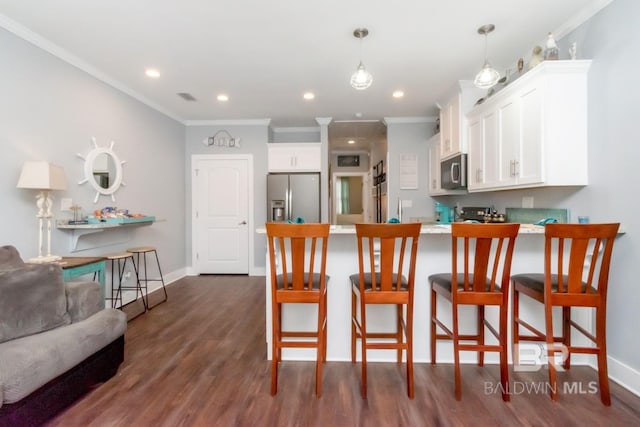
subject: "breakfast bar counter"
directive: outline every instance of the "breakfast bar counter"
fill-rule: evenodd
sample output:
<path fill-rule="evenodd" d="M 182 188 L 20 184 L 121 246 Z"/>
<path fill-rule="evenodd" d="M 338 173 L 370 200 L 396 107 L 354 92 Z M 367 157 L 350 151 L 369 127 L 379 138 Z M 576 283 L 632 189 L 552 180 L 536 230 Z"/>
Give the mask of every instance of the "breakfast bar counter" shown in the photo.
<path fill-rule="evenodd" d="M 327 313 L 327 359 L 331 361 L 350 361 L 351 331 L 351 285 L 348 277 L 358 271 L 358 258 L 355 226 L 331 226 L 328 248 L 326 271 L 329 278 L 327 285 L 328 292 Z M 435 273 L 451 271 L 451 225 L 422 225 L 416 264 L 414 311 L 414 361 L 427 363 L 430 359 L 429 343 L 430 291 L 428 276 Z M 511 274 L 543 271 L 544 227 L 522 224 L 515 246 Z M 315 330 L 317 307 L 310 304 L 288 304 L 284 307 L 283 318 L 284 328 Z M 394 308 L 390 306 L 367 307 L 367 323 L 371 328 L 380 329 L 387 325 L 393 325 Z M 269 261 L 267 253 L 266 294 L 266 329 L 268 358 L 271 359 L 271 303 Z M 532 324 L 538 327 L 544 327 L 544 314 L 540 305 L 532 301 L 522 301 L 521 311 L 529 319 L 537 319 Z M 315 360 L 315 349 L 287 348 L 283 350 L 283 360 Z M 461 332 L 473 332 L 468 328 L 474 324 L 475 308 L 463 306 L 460 316 Z M 368 361 L 395 361 L 395 351 L 369 350 Z M 452 343 L 438 343 L 438 362 L 453 362 Z M 574 318 L 587 328 L 591 329 L 590 312 L 575 312 Z M 439 301 L 438 310 L 443 319 L 451 319 L 451 304 Z M 476 353 L 462 352 L 461 362 L 472 363 L 476 361 Z M 497 326 L 498 311 L 488 308 L 487 319 Z M 497 354 L 487 353 L 485 357 L 488 363 L 497 363 Z M 255 232 L 262 234 L 266 233 L 263 227 Z M 577 355 L 575 359 L 579 365 L 581 355 Z M 492 340 L 491 334 L 487 334 L 487 341 Z M 509 338 L 511 333 L 509 323 Z"/>

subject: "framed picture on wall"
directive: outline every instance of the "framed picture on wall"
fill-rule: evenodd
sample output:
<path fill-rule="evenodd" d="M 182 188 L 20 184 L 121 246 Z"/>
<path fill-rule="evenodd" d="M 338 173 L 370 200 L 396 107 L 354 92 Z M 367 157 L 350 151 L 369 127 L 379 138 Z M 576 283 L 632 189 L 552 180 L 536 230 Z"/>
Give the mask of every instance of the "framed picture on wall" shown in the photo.
<path fill-rule="evenodd" d="M 358 155 L 338 155 L 337 158 L 337 163 L 338 167 L 359 167 L 360 165 L 360 156 Z"/>

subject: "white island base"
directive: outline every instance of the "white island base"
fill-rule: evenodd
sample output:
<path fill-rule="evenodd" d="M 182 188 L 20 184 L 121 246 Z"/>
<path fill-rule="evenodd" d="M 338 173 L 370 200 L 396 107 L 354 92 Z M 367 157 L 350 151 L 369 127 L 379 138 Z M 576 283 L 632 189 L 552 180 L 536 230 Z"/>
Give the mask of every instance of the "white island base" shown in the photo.
<path fill-rule="evenodd" d="M 348 277 L 358 271 L 357 245 L 354 226 L 332 226 L 328 247 L 326 272 L 330 277 L 328 283 L 327 324 L 327 361 L 351 361 L 351 285 Z M 423 225 L 419 242 L 416 268 L 413 342 L 415 363 L 430 362 L 430 289 L 427 277 L 431 274 L 450 271 L 451 265 L 451 247 L 450 226 L 438 225 Z M 544 228 L 539 226 L 522 226 L 515 244 L 511 273 L 543 272 Z M 283 311 L 283 329 L 314 330 L 317 324 L 317 306 L 310 304 L 285 304 Z M 392 331 L 395 327 L 393 306 L 373 306 L 367 308 L 367 326 L 369 330 Z M 544 330 L 544 313 L 542 304 L 523 296 L 521 300 L 520 316 L 531 324 Z M 267 258 L 266 297 L 266 330 L 268 359 L 271 360 L 271 303 L 269 263 Z M 462 307 L 460 313 L 461 333 L 475 332 L 476 309 L 472 307 Z M 282 360 L 316 360 L 315 349 L 284 348 Z M 453 363 L 453 343 L 440 341 L 437 345 L 437 363 Z M 593 331 L 592 314 L 588 309 L 574 309 L 571 316 L 587 330 Z M 368 350 L 367 361 L 395 362 L 396 352 L 388 350 Z M 451 304 L 440 297 L 438 303 L 439 318 L 451 326 Z M 578 364 L 595 363 L 593 355 L 572 355 L 572 363 Z M 477 357 L 475 352 L 461 352 L 461 363 L 476 363 Z M 486 316 L 497 329 L 498 308 L 487 308 Z M 587 345 L 588 341 L 580 333 L 573 334 L 571 343 Z M 485 359 L 486 363 L 499 363 L 497 353 L 486 353 Z M 554 330 L 560 331 L 560 312 L 558 308 Z M 486 333 L 487 342 L 496 342 L 492 334 Z M 357 360 L 361 360 L 359 340 L 356 345 L 357 349 Z M 509 342 L 511 342 L 511 320 L 509 320 Z M 265 229 L 258 229 L 258 233 L 265 233 Z M 511 301 L 508 308 L 511 319 Z M 510 348 L 509 361 L 513 360 Z"/>

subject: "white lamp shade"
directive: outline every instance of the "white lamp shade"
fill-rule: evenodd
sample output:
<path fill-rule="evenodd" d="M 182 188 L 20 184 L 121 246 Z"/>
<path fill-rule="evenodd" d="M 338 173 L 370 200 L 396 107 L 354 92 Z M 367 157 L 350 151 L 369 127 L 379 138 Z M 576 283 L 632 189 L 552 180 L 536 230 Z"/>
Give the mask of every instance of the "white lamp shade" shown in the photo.
<path fill-rule="evenodd" d="M 19 188 L 46 190 L 66 190 L 66 180 L 64 171 L 62 167 L 57 165 L 51 164 L 45 161 L 26 161 L 23 166 L 17 186 Z"/>
<path fill-rule="evenodd" d="M 500 78 L 500 74 L 494 69 L 491 66 L 487 61 L 481 71 L 477 74 L 474 81 L 474 85 L 479 88 L 484 89 L 488 89 L 492 87 L 497 83 Z"/>

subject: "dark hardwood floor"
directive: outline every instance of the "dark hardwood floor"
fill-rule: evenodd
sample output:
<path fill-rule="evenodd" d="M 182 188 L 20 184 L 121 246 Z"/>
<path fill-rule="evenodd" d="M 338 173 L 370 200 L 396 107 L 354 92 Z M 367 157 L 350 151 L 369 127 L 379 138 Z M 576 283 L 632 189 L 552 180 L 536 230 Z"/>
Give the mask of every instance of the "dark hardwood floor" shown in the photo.
<path fill-rule="evenodd" d="M 454 399 L 452 365 L 415 364 L 415 400 L 409 400 L 406 394 L 404 366 L 382 363 L 369 363 L 368 401 L 361 398 L 359 365 L 346 362 L 328 362 L 324 369 L 323 396 L 318 400 L 314 394 L 314 362 L 283 362 L 280 370 L 278 395 L 272 398 L 269 393 L 271 367 L 266 359 L 265 328 L 265 282 L 263 277 L 229 276 L 200 276 L 184 278 L 169 286 L 169 301 L 130 321 L 126 333 L 125 360 L 115 377 L 95 389 L 51 422 L 50 426 L 396 426 L 520 425 L 527 426 L 640 425 L 640 398 L 611 382 L 612 407 L 602 406 L 598 394 L 588 394 L 590 381 L 597 381 L 597 373 L 590 368 L 577 366 L 560 376 L 561 381 L 579 383 L 584 394 L 560 394 L 559 402 L 552 402 L 545 391 L 523 390 L 526 384 L 545 384 L 547 371 L 515 375 L 510 371 L 514 394 L 509 403 L 504 403 L 494 385 L 499 384 L 499 370 L 497 364 L 481 368 L 471 365 L 462 366 L 463 394 L 461 403 Z M 128 306 L 125 310 L 133 312 L 136 307 Z"/>

